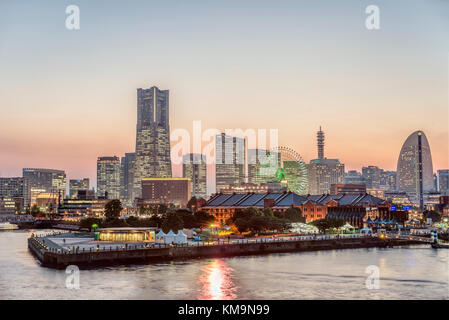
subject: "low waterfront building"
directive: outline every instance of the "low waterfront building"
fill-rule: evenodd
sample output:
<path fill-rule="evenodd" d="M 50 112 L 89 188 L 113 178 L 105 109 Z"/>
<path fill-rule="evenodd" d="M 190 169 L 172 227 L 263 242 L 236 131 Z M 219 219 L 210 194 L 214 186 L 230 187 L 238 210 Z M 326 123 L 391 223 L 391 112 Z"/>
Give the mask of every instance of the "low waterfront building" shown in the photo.
<path fill-rule="evenodd" d="M 237 210 L 241 210 L 250 207 L 255 207 L 261 209 L 270 208 L 275 212 L 282 212 L 287 210 L 291 207 L 300 209 L 307 222 L 325 218 L 328 212 L 328 208 L 341 206 L 356 207 L 356 206 L 373 208 L 382 207 L 389 209 L 390 205 L 387 201 L 372 196 L 367 194 L 357 195 L 348 195 L 344 194 L 334 195 L 325 194 L 321 195 L 313 195 L 301 196 L 292 192 L 284 192 L 282 193 L 266 193 L 262 194 L 252 193 L 217 194 L 211 197 L 201 209 L 204 210 L 215 217 L 218 223 L 222 225 L 230 218 L 234 215 Z"/>
<path fill-rule="evenodd" d="M 155 234 L 156 228 L 141 228 L 125 227 L 123 228 L 105 228 L 99 229 L 95 234 L 95 240 L 103 241 L 118 242 L 155 242 Z"/>

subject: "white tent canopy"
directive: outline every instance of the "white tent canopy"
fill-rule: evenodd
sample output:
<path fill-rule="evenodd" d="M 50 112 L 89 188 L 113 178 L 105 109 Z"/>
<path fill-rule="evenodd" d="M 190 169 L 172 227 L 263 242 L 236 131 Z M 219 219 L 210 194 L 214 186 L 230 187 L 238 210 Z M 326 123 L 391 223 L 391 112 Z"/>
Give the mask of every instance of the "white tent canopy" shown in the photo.
<path fill-rule="evenodd" d="M 175 242 L 176 234 L 171 230 L 165 235 L 164 240 L 164 241 L 167 245 L 169 243 L 173 243 Z"/>
<path fill-rule="evenodd" d="M 167 235 L 161 230 L 156 234 L 156 238 L 161 238 Z"/>
<path fill-rule="evenodd" d="M 183 232 L 182 230 L 179 230 L 178 234 L 175 237 L 175 243 L 187 243 L 187 237 Z"/>

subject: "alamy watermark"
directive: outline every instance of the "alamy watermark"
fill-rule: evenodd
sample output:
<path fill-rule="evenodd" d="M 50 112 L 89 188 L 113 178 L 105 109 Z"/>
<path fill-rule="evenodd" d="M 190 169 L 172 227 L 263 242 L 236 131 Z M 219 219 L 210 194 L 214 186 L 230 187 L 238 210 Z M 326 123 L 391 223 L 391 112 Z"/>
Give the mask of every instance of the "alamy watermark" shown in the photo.
<path fill-rule="evenodd" d="M 365 273 L 369 274 L 365 282 L 366 288 L 369 290 L 376 290 L 380 289 L 380 270 L 378 266 L 374 265 L 371 265 L 367 267 L 366 266 Z"/>
<path fill-rule="evenodd" d="M 80 10 L 78 6 L 76 5 L 69 5 L 68 7 L 67 5 L 65 12 L 67 16 L 66 15 L 65 25 L 68 30 L 79 30 L 80 28 Z"/>
<path fill-rule="evenodd" d="M 171 142 L 175 143 L 171 148 L 171 162 L 176 165 L 186 163 L 186 159 L 183 156 L 190 153 L 202 155 L 202 157 L 193 157 L 193 163 L 220 164 L 245 164 L 246 154 L 246 150 L 250 150 L 267 151 L 249 155 L 248 160 L 248 164 L 255 164 L 257 163 L 276 166 L 278 162 L 276 152 L 279 146 L 278 141 L 279 136 L 278 129 L 226 129 L 222 131 L 216 128 L 203 130 L 201 121 L 193 121 L 192 134 L 187 130 L 179 128 L 172 131 L 170 137 Z M 187 163 L 191 162 L 187 159 Z"/>
<path fill-rule="evenodd" d="M 80 289 L 80 271 L 77 265 L 68 265 L 65 271 L 66 275 L 66 279 L 65 283 L 67 289 Z"/>
<path fill-rule="evenodd" d="M 379 30 L 380 28 L 380 10 L 378 6 L 374 5 L 370 5 L 365 8 L 365 13 L 368 15 L 365 20 L 365 27 L 369 30 Z"/>

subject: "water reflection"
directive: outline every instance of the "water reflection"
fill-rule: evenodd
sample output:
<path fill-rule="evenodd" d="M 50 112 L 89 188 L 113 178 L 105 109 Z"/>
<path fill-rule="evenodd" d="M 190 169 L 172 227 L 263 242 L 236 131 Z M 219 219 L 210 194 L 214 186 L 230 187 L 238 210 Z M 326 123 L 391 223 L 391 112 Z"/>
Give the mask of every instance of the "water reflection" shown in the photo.
<path fill-rule="evenodd" d="M 215 259 L 206 264 L 201 271 L 201 275 L 199 280 L 201 285 L 201 295 L 198 299 L 207 300 L 237 299 L 237 296 L 235 292 L 236 288 L 233 279 L 233 270 L 227 263 L 220 259 Z"/>

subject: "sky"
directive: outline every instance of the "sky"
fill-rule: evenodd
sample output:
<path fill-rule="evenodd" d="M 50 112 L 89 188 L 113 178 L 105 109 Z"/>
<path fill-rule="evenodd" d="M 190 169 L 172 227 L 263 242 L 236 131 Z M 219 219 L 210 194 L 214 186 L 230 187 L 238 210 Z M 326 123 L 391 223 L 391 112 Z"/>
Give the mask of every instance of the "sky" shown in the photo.
<path fill-rule="evenodd" d="M 424 130 L 429 141 L 435 170 L 449 168 L 449 102 L 449 1 L 441 0 L 366 1 L 362 0 L 266 1 L 262 0 L 114 1 L 1 0 L 0 8 L 0 176 L 20 176 L 23 167 L 66 169 L 68 180 L 89 177 L 95 186 L 97 156 L 121 155 L 135 150 L 136 89 L 154 86 L 170 90 L 170 125 L 172 131 L 179 128 L 191 130 L 193 121 L 200 120 L 204 129 L 279 129 L 279 144 L 296 150 L 306 162 L 316 157 L 316 132 L 321 125 L 326 135 L 325 155 L 329 158 L 339 158 L 349 170 L 374 164 L 387 170 L 395 170 L 400 149 L 407 136 L 417 130 Z M 68 30 L 65 25 L 67 5 L 77 5 L 80 10 L 80 30 Z M 367 30 L 365 8 L 373 4 L 379 6 L 380 30 Z M 174 174 L 180 176 L 180 167 L 174 167 Z"/>

